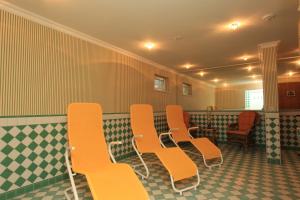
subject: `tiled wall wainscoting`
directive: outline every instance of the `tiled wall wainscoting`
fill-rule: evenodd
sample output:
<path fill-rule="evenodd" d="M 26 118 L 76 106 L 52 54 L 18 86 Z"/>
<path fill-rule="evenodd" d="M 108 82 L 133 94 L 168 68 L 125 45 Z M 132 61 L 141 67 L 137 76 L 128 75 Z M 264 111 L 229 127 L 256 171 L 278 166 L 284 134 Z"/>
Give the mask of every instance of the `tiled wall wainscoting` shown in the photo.
<path fill-rule="evenodd" d="M 291 149 L 300 150 L 300 135 L 297 135 L 297 127 L 300 127 L 300 111 L 296 112 L 280 112 L 280 135 L 281 147 L 288 149 Z"/>
<path fill-rule="evenodd" d="M 266 150 L 268 162 L 275 163 L 281 163 L 281 152 L 280 133 L 280 116 L 278 112 L 274 112 L 270 113 L 265 113 L 265 122 L 266 130 L 265 128 L 266 140 Z"/>
<path fill-rule="evenodd" d="M 12 197 L 38 188 L 58 181 L 67 177 L 66 172 L 64 156 L 65 148 L 67 144 L 67 129 L 66 116 L 39 116 L 37 117 L 16 117 L 0 118 L 0 199 L 8 199 Z M 113 146 L 113 154 L 119 159 L 135 154 L 131 144 L 132 135 L 130 125 L 130 116 L 127 114 L 104 114 L 103 119 L 103 128 L 107 142 L 122 140 L 124 144 Z M 281 131 L 281 142 L 283 147 L 288 147 L 299 148 L 299 143 L 295 134 L 294 129 L 299 123 L 299 119 L 296 117 L 297 113 L 290 113 L 286 112 L 280 115 Z M 226 132 L 228 124 L 237 122 L 239 111 L 223 112 L 213 112 L 213 126 L 219 131 L 219 142 L 226 142 Z M 256 125 L 254 133 L 255 141 L 257 145 L 266 145 L 265 124 L 265 118 L 263 113 L 260 113 L 260 119 Z M 165 113 L 155 113 L 155 125 L 158 133 L 167 132 L 168 130 Z M 191 122 L 198 125 L 205 127 L 207 123 L 206 111 L 194 111 L 189 114 L 191 114 Z M 280 152 L 280 144 L 275 150 Z"/>
<path fill-rule="evenodd" d="M 66 116 L 42 116 L 40 117 L 30 117 L 0 118 L 0 200 L 8 199 L 21 194 L 53 183 L 67 177 L 64 157 L 64 153 L 67 145 L 67 124 Z M 104 114 L 103 119 L 103 128 L 107 142 L 116 141 L 123 141 L 123 145 L 114 145 L 112 151 L 118 160 L 134 153 L 131 143 L 132 135 L 130 125 L 130 119 L 129 114 Z M 164 113 L 155 113 L 155 124 L 158 133 L 169 131 L 168 130 Z"/>
<path fill-rule="evenodd" d="M 67 142 L 66 137 L 66 116 L 50 116 L 48 117 L 30 117 L 8 118 L 0 118 L 0 199 L 8 199 L 14 196 L 54 182 L 63 177 L 66 171 L 64 157 L 65 147 Z"/>

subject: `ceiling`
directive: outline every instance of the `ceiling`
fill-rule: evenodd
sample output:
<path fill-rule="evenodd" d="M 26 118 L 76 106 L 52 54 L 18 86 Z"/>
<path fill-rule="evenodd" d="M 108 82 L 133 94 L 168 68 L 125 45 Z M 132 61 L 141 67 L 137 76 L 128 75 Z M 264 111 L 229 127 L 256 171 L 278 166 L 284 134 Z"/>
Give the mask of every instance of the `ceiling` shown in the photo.
<path fill-rule="evenodd" d="M 297 0 L 253 0 L 249 1 L 243 0 L 151 0 L 147 1 L 137 0 L 58 0 L 5 0 L 20 7 L 87 34 L 147 58 L 163 65 L 173 68 L 187 74 L 209 82 L 215 78 L 228 82 L 238 82 L 254 80 L 249 75 L 260 74 L 258 67 L 249 72 L 244 68 L 248 65 L 235 66 L 237 64 L 247 62 L 257 62 L 257 45 L 264 42 L 280 40 L 279 57 L 285 57 L 299 55 L 295 50 L 298 46 L 298 21 Z M 298 66 L 287 61 L 279 64 L 279 73 L 284 74 L 288 70 L 299 71 Z M 158 43 L 158 48 L 150 51 L 142 47 L 142 43 L 149 40 Z M 228 29 L 228 23 L 236 20 L 240 21 L 242 25 L 240 29 L 233 31 Z M 261 17 L 272 12 L 276 17 L 270 21 L 264 21 Z M 254 56 L 246 61 L 236 59 L 246 54 Z M 181 66 L 186 63 L 194 64 L 194 68 L 186 69 Z M 202 77 L 196 74 L 202 69 L 208 73 Z M 215 67 L 234 65 L 227 67 L 215 68 Z"/>

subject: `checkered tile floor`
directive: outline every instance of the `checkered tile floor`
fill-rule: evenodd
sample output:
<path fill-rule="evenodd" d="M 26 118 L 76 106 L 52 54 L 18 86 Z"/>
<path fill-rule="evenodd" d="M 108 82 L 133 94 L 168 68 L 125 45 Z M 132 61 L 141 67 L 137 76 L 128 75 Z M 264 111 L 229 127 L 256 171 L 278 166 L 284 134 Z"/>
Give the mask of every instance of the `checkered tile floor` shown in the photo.
<path fill-rule="evenodd" d="M 265 149 L 255 148 L 250 148 L 246 153 L 239 146 L 229 145 L 221 145 L 224 158 L 224 163 L 221 168 L 217 167 L 210 170 L 204 167 L 202 160 L 200 156 L 191 155 L 191 158 L 198 164 L 201 180 L 200 186 L 195 190 L 184 192 L 182 196 L 173 192 L 167 172 L 159 165 L 153 165 L 149 166 L 150 172 L 150 178 L 142 181 L 149 194 L 152 199 L 176 199 L 181 200 L 204 199 L 296 199 L 300 199 L 300 158 L 295 151 L 283 151 L 283 165 L 272 165 L 266 163 Z M 65 180 L 58 183 L 24 195 L 13 200 L 40 200 L 56 200 L 65 199 L 63 192 L 65 188 L 70 187 L 69 181 Z M 78 191 L 82 199 L 92 199 L 88 187 L 83 187 Z M 76 182 L 80 185 L 85 185 L 85 180 L 83 176 L 78 176 Z M 150 155 L 144 159 L 149 162 L 158 161 L 155 157 Z M 179 187 L 185 184 L 190 184 L 192 180 L 179 183 Z M 136 162 L 137 160 L 133 158 L 129 158 L 124 162 Z"/>

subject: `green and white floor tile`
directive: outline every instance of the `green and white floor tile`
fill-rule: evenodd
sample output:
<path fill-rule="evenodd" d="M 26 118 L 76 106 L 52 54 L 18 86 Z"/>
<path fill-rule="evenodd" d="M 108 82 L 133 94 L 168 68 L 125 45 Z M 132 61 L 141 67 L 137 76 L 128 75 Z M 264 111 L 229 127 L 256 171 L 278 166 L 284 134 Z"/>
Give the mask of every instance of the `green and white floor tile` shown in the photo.
<path fill-rule="evenodd" d="M 265 149 L 259 148 L 251 148 L 246 152 L 238 146 L 234 145 L 222 145 L 222 150 L 224 158 L 224 163 L 221 168 L 217 167 L 210 170 L 204 167 L 201 156 L 191 155 L 191 158 L 198 164 L 201 182 L 197 189 L 184 192 L 182 196 L 173 191 L 170 182 L 169 176 L 165 169 L 158 165 L 153 165 L 149 166 L 150 172 L 150 177 L 146 180 L 142 181 L 149 194 L 152 199 L 176 199 L 180 200 L 205 199 L 281 199 L 285 200 L 290 199 L 300 199 L 300 158 L 295 151 L 283 151 L 282 154 L 283 165 L 267 164 L 266 159 Z M 65 199 L 63 191 L 70 186 L 69 180 L 65 180 L 26 194 L 13 199 L 16 200 L 53 200 Z M 81 199 L 92 199 L 88 187 L 81 187 L 79 192 Z M 80 186 L 86 183 L 84 176 L 78 176 L 76 181 Z M 153 155 L 145 156 L 146 162 L 154 162 L 158 161 Z M 134 156 L 122 161 L 133 163 L 138 162 Z M 179 183 L 179 188 L 185 184 L 189 184 L 196 179 Z"/>

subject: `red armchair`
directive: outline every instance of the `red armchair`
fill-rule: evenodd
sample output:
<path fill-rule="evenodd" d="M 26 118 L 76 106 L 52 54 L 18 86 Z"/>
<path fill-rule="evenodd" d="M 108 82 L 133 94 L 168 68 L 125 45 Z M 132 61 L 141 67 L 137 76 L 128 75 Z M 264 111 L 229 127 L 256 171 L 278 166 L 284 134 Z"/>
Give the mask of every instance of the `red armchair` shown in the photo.
<path fill-rule="evenodd" d="M 252 141 L 253 143 L 251 136 L 252 131 L 255 125 L 255 123 L 257 119 L 257 113 L 253 111 L 244 111 L 239 114 L 238 123 L 233 124 L 229 124 L 227 132 L 227 141 L 230 142 L 234 142 L 241 143 L 247 150 L 247 148 Z"/>
<path fill-rule="evenodd" d="M 185 122 L 186 128 L 188 128 L 190 127 L 190 114 L 187 112 L 183 112 L 184 124 Z"/>

